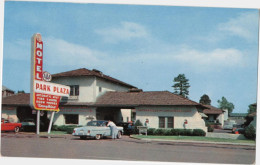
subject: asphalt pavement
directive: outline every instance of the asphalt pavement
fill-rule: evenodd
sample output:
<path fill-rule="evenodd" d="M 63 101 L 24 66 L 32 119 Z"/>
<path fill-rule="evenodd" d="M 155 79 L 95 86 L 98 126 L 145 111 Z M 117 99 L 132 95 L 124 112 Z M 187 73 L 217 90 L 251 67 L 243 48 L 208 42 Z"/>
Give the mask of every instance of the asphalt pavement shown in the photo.
<path fill-rule="evenodd" d="M 45 135 L 4 133 L 1 136 L 1 155 L 8 157 L 21 157 L 44 158 L 60 158 L 83 159 L 112 160 L 144 161 L 167 162 L 177 162 L 210 163 L 242 164 L 250 164 L 254 163 L 255 157 L 255 146 L 232 145 L 226 144 L 212 144 L 200 143 L 184 142 L 162 141 L 151 141 L 134 139 L 124 135 L 122 139 L 114 140 L 109 138 L 105 139 L 97 140 L 90 139 L 86 140 L 81 140 L 77 137 L 74 137 L 70 135 L 50 135 L 52 136 Z"/>

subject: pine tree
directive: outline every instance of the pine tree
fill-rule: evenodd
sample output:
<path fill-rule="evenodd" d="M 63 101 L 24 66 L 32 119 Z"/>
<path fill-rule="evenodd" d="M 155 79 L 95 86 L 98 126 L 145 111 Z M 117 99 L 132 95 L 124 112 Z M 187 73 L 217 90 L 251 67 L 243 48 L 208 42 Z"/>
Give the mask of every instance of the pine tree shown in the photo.
<path fill-rule="evenodd" d="M 204 94 L 205 95 L 201 96 L 199 103 L 206 105 L 211 105 L 211 101 L 208 95 Z"/>
<path fill-rule="evenodd" d="M 188 98 L 189 93 L 188 89 L 190 86 L 188 81 L 190 80 L 186 79 L 186 78 L 184 74 L 179 74 L 178 76 L 173 79 L 175 80 L 173 80 L 175 84 L 172 86 L 174 89 L 174 93 L 186 98 Z"/>

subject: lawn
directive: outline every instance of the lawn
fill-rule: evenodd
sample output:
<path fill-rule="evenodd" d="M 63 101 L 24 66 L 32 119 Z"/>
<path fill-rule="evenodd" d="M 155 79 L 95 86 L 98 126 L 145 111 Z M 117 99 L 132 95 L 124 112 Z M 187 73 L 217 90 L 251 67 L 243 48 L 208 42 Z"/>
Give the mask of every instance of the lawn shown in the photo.
<path fill-rule="evenodd" d="M 215 142 L 221 142 L 238 143 L 246 143 L 255 144 L 255 141 L 253 140 L 241 140 L 229 139 L 219 138 L 215 138 L 199 136 L 153 136 L 137 135 L 132 135 L 132 137 L 140 139 L 153 139 L 170 140 L 174 140 L 179 141 L 177 140 L 188 141 L 198 141 Z"/>
<path fill-rule="evenodd" d="M 61 135 L 68 134 L 64 131 L 52 131 L 51 130 L 50 135 Z M 48 135 L 48 132 L 40 132 L 40 135 Z"/>

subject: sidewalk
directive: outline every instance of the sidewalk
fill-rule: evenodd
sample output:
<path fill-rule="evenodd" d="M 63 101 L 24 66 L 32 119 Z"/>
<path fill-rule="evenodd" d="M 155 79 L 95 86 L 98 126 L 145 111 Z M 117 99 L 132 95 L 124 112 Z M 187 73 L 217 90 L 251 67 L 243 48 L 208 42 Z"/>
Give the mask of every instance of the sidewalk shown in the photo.
<path fill-rule="evenodd" d="M 248 143 L 240 143 L 224 142 L 219 142 L 203 141 L 183 140 L 172 140 L 158 139 L 142 138 L 134 137 L 131 135 L 130 134 L 130 138 L 141 140 L 148 141 L 159 141 L 168 142 L 183 143 L 191 143 L 206 144 L 217 144 L 230 145 L 234 145 L 249 146 L 256 146 L 256 144 Z"/>

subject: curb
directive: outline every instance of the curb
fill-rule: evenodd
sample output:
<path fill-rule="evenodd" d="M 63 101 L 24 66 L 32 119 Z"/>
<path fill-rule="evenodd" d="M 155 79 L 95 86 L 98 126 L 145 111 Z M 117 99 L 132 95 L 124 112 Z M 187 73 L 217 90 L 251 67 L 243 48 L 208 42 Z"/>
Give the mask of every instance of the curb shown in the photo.
<path fill-rule="evenodd" d="M 183 140 L 172 140 L 156 139 L 140 138 L 134 137 L 131 135 L 130 134 L 130 138 L 141 140 L 150 141 L 159 141 L 168 142 L 183 143 L 190 143 L 205 144 L 217 144 L 232 145 L 250 146 L 256 146 L 255 144 L 245 143 L 238 143 L 222 142 L 217 142 L 203 141 L 199 141 Z"/>

